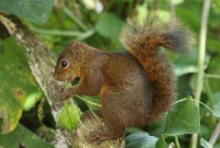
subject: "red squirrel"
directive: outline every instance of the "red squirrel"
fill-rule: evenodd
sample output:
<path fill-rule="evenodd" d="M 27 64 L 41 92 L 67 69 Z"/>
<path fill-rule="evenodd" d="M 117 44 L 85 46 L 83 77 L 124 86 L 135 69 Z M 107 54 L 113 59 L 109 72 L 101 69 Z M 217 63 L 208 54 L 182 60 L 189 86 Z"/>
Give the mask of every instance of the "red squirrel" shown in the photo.
<path fill-rule="evenodd" d="M 71 81 L 77 78 L 81 78 L 78 86 L 66 89 L 62 93 L 62 98 L 64 99 L 76 95 L 81 95 L 100 96 L 101 110 L 105 124 L 109 129 L 109 131 L 95 132 L 92 133 L 93 137 L 99 140 L 115 139 L 123 136 L 126 127 L 141 127 L 156 121 L 164 112 L 168 111 L 169 107 L 176 97 L 176 93 L 175 78 L 171 70 L 171 66 L 164 55 L 158 51 L 160 46 L 161 46 L 174 51 L 183 51 L 190 48 L 192 38 L 190 33 L 183 28 L 175 21 L 163 22 L 156 18 L 148 20 L 143 24 L 140 24 L 130 21 L 126 27 L 122 31 L 120 40 L 127 49 L 126 51 L 112 53 L 97 49 L 82 43 L 76 42 L 72 42 L 59 56 L 54 75 L 56 80 L 65 81 Z"/>

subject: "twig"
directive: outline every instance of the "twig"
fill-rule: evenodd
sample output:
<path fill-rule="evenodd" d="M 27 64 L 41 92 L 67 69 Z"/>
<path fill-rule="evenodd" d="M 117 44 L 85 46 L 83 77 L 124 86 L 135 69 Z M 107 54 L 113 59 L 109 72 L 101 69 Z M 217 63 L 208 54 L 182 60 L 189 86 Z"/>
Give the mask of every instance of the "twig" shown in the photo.
<path fill-rule="evenodd" d="M 220 121 L 219 121 L 216 127 L 213 131 L 213 133 L 212 133 L 210 138 L 209 141 L 210 144 L 214 145 L 216 142 L 220 133 Z"/>
<path fill-rule="evenodd" d="M 203 9 L 201 19 L 200 37 L 199 48 L 199 53 L 198 70 L 198 74 L 196 86 L 195 99 L 199 102 L 200 100 L 200 98 L 203 87 L 204 71 L 206 47 L 206 43 L 207 27 L 207 23 L 209 11 L 211 0 L 204 0 Z M 191 144 L 191 148 L 197 148 L 198 137 L 198 133 L 196 133 L 192 135 Z M 197 104 L 199 107 L 199 103 Z"/>
<path fill-rule="evenodd" d="M 46 35 L 61 36 L 75 37 L 80 39 L 81 40 L 85 39 L 89 37 L 94 34 L 95 30 L 93 29 L 89 30 L 85 32 L 74 31 L 64 30 L 52 30 L 37 28 L 33 26 L 31 26 L 29 27 L 31 31 L 42 34 Z"/>

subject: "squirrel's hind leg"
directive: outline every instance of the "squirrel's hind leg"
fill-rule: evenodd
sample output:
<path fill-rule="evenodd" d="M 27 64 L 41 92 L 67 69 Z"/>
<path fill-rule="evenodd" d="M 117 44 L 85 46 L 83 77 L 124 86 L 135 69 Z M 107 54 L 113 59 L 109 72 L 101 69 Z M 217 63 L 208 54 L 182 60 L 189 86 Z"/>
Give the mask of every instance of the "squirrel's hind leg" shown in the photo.
<path fill-rule="evenodd" d="M 125 132 L 125 127 L 123 122 L 122 119 L 119 118 L 120 110 L 120 104 L 118 101 L 120 98 L 121 97 L 119 93 L 118 95 L 118 92 L 114 92 L 111 90 L 104 90 L 106 91 L 102 91 L 101 95 L 102 111 L 103 119 L 105 124 L 108 128 L 108 130 L 102 131 L 96 131 L 92 132 L 90 136 L 91 140 L 95 141 L 99 141 L 110 140 L 116 139 L 123 136 Z"/>
<path fill-rule="evenodd" d="M 117 116 L 116 114 L 112 114 L 108 111 L 107 116 L 104 112 L 106 111 L 103 111 L 103 116 L 105 125 L 109 128 L 105 130 L 100 130 L 94 131 L 90 133 L 90 140 L 94 141 L 98 141 L 101 142 L 99 141 L 109 140 L 113 140 L 123 136 L 125 131 L 125 129 L 121 123 L 120 124 L 120 119 L 118 120 L 116 116 Z"/>

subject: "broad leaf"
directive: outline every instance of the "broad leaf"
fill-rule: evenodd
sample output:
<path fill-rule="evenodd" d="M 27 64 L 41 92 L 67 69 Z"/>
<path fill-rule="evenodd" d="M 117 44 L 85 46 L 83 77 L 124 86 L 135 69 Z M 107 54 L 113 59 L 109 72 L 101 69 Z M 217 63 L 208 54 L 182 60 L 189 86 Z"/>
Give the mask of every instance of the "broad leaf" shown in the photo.
<path fill-rule="evenodd" d="M 151 136 L 147 133 L 145 132 L 138 132 L 133 134 L 132 134 L 126 137 L 126 148 L 155 148 L 156 143 L 158 139 L 157 137 Z"/>
<path fill-rule="evenodd" d="M 78 98 L 82 101 L 87 104 L 87 106 L 93 110 L 98 110 L 99 109 L 101 105 L 100 104 L 100 100 L 98 96 L 93 97 L 95 96 L 75 96 Z"/>
<path fill-rule="evenodd" d="M 166 121 L 165 132 L 166 135 L 176 136 L 186 134 L 193 133 L 198 131 L 200 127 L 200 116 L 198 106 L 195 102 L 194 100 L 189 98 L 186 101 L 178 103 L 173 110 L 168 113 Z"/>
<path fill-rule="evenodd" d="M 215 106 L 214 104 L 214 108 L 213 115 L 216 117 L 220 117 L 220 100 Z"/>
<path fill-rule="evenodd" d="M 65 103 L 65 104 L 61 111 L 58 113 L 56 121 L 57 121 L 57 125 L 67 130 L 71 130 L 69 131 L 76 129 L 77 125 L 80 120 L 81 111 L 80 110 L 76 104 L 70 102 L 69 104 Z"/>
<path fill-rule="evenodd" d="M 219 64 L 220 54 L 216 54 L 216 56 L 213 56 L 211 60 L 210 61 L 209 66 L 207 72 L 209 74 L 211 74 L 220 75 L 220 71 Z M 209 80 L 209 84 L 210 88 L 212 91 L 213 92 L 218 92 L 220 87 L 220 79 L 207 79 Z"/>
<path fill-rule="evenodd" d="M 113 40 L 119 39 L 119 34 L 123 26 L 123 21 L 121 20 L 116 16 L 110 13 L 103 13 L 99 19 L 96 25 L 96 29 L 99 34 L 105 37 L 107 37 Z"/>
<path fill-rule="evenodd" d="M 38 93 L 39 89 L 36 84 L 34 79 L 31 74 L 28 67 L 27 59 L 25 54 L 25 50 L 21 47 L 17 45 L 15 40 L 11 38 L 5 40 L 2 44 L 3 49 L 1 49 L 0 56 L 0 68 L 1 66 L 0 75 L 0 83 L 1 81 L 0 90 L 0 116 L 3 120 L 2 126 L 0 128 L 3 133 L 8 132 L 14 129 L 16 126 L 21 116 L 23 108 L 23 104 L 27 101 L 27 97 L 31 95 L 31 94 Z"/>
<path fill-rule="evenodd" d="M 0 11 L 2 11 L 6 13 L 15 15 L 19 17 L 24 18 L 32 22 L 37 23 L 42 23 L 46 22 L 49 15 L 52 9 L 53 4 L 53 0 L 0 0 Z"/>
<path fill-rule="evenodd" d="M 0 147 L 9 148 L 17 148 L 21 147 L 30 148 L 53 148 L 53 146 L 45 141 L 41 139 L 33 133 L 26 128 L 20 124 L 19 124 L 15 130 L 11 132 L 6 134 L 0 135 Z"/>
<path fill-rule="evenodd" d="M 178 54 L 177 54 L 173 52 L 168 52 L 169 59 L 174 63 L 174 71 L 177 76 L 180 76 L 191 73 L 196 73 L 198 71 L 197 62 L 198 53 L 197 52 L 195 49 L 186 49 L 190 51 L 189 52 Z M 210 56 L 206 56 L 204 69 L 206 69 L 208 65 L 210 60 Z M 187 57 L 187 58 L 184 57 L 188 56 Z"/>
<path fill-rule="evenodd" d="M 213 115 L 217 117 L 219 117 L 220 115 L 220 110 L 218 106 L 219 106 L 220 102 L 220 91 L 218 91 L 212 94 L 212 103 L 211 103 L 213 107 Z"/>

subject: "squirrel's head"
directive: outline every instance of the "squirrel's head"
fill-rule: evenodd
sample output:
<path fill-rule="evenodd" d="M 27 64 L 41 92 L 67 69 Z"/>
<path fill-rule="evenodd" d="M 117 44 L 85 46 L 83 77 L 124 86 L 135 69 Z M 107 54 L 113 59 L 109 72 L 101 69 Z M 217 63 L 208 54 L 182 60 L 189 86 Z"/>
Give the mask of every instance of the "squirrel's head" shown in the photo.
<path fill-rule="evenodd" d="M 57 63 L 55 68 L 54 77 L 56 80 L 65 81 L 72 81 L 80 76 L 80 68 L 82 67 L 83 63 L 83 52 L 84 48 L 82 44 L 76 42 L 72 42 L 59 56 Z"/>

